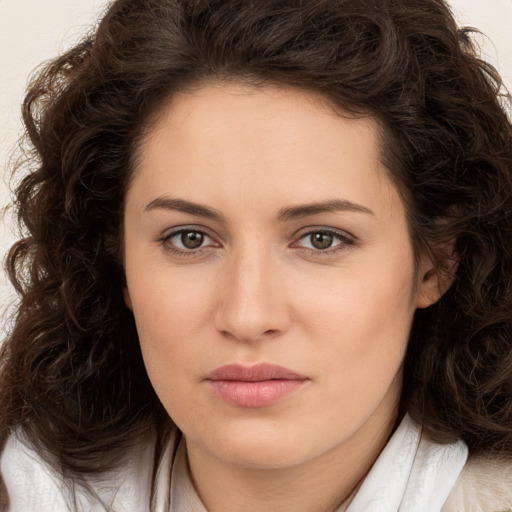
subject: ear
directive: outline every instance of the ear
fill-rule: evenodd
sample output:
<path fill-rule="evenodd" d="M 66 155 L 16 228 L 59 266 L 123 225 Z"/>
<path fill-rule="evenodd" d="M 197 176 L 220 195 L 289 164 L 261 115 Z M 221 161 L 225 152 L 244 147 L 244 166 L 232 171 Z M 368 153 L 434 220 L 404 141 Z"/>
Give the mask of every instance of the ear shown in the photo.
<path fill-rule="evenodd" d="M 133 307 L 131 299 L 127 286 L 124 286 L 123 289 L 123 296 L 125 304 L 129 310 L 133 311 Z"/>
<path fill-rule="evenodd" d="M 417 300 L 416 307 L 422 309 L 427 308 L 439 300 L 450 287 L 454 281 L 458 263 L 455 250 L 455 242 L 451 242 L 449 246 L 435 251 L 434 255 L 429 255 L 425 254 L 420 263 L 418 271 Z"/>

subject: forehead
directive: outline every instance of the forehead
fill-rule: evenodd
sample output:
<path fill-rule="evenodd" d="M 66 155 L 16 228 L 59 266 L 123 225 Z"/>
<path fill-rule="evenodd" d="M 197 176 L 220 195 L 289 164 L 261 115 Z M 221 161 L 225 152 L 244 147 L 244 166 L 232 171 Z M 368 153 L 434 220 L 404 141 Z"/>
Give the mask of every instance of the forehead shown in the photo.
<path fill-rule="evenodd" d="M 241 137 L 246 136 L 246 130 L 251 130 L 254 141 L 261 140 L 265 132 L 271 137 L 277 135 L 288 135 L 288 142 L 295 142 L 300 136 L 312 139 L 320 133 L 325 142 L 337 139 L 342 119 L 356 138 L 359 133 L 362 138 L 371 139 L 374 149 L 378 150 L 381 132 L 379 122 L 371 116 L 357 116 L 341 109 L 326 97 L 314 92 L 282 85 L 254 86 L 239 82 L 214 82 L 195 87 L 189 91 L 177 93 L 157 110 L 146 133 L 145 141 L 160 135 L 168 136 L 170 130 L 185 136 L 200 138 L 202 142 L 207 142 L 211 135 L 222 135 L 219 130 L 228 130 L 234 126 Z M 281 138 L 275 142 L 286 143 L 285 139 Z"/>
<path fill-rule="evenodd" d="M 281 202 L 307 202 L 326 199 L 329 195 L 352 195 L 347 199 L 357 202 L 390 202 L 394 188 L 387 176 L 388 172 L 381 162 L 380 130 L 377 122 L 370 118 L 356 118 L 338 111 L 325 99 L 304 90 L 272 86 L 260 88 L 231 83 L 208 84 L 191 92 L 177 94 L 157 113 L 141 144 L 135 178 L 144 176 L 148 195 L 158 194 L 158 187 L 178 193 L 192 194 L 203 200 L 214 200 L 216 196 L 249 198 L 260 192 Z"/>

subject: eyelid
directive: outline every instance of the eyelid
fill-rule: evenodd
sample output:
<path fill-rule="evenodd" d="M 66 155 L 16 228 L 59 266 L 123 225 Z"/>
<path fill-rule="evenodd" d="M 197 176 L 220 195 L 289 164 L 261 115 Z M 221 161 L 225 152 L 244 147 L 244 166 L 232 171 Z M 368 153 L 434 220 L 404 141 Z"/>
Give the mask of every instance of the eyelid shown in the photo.
<path fill-rule="evenodd" d="M 181 224 L 183 225 L 178 225 L 167 228 L 160 233 L 163 233 L 159 236 L 159 240 L 166 239 L 175 235 L 180 232 L 193 231 L 202 233 L 211 238 L 216 238 L 216 236 L 210 229 L 205 226 L 197 224 Z"/>
<path fill-rule="evenodd" d="M 292 242 L 291 247 L 301 250 L 307 251 L 313 254 L 324 255 L 328 255 L 343 250 L 352 245 L 356 242 L 357 238 L 346 231 L 335 228 L 324 226 L 310 226 L 301 229 L 294 237 L 294 241 Z M 326 249 L 319 249 L 297 246 L 296 244 L 308 236 L 316 233 L 320 233 L 332 235 L 340 241 L 340 243 Z"/>
<path fill-rule="evenodd" d="M 309 225 L 297 230 L 293 237 L 297 240 L 301 238 L 306 235 L 319 232 L 332 234 L 348 240 L 356 241 L 357 237 L 349 232 L 342 229 L 324 225 Z"/>
<path fill-rule="evenodd" d="M 221 243 L 217 241 L 217 237 L 211 233 L 209 229 L 198 225 L 180 225 L 166 230 L 157 240 L 157 242 L 163 245 L 165 249 L 176 254 L 183 255 L 197 255 L 202 252 L 208 250 L 212 247 L 221 247 Z M 200 233 L 214 242 L 214 243 L 199 247 L 195 249 L 182 249 L 171 244 L 170 240 L 174 237 L 187 232 L 193 232 Z"/>
<path fill-rule="evenodd" d="M 184 256 L 196 256 L 213 248 L 223 247 L 216 235 L 212 234 L 210 229 L 200 225 L 181 225 L 169 228 L 157 239 L 157 242 L 163 245 L 167 251 Z M 331 255 L 345 249 L 353 244 L 357 241 L 357 237 L 341 229 L 325 226 L 307 226 L 295 233 L 290 247 L 315 255 Z M 173 245 L 168 241 L 179 234 L 189 231 L 200 233 L 214 242 L 194 249 L 182 249 Z M 316 233 L 320 233 L 332 235 L 339 241 L 335 246 L 324 249 L 317 249 L 309 247 L 302 247 L 298 245 L 301 240 Z"/>

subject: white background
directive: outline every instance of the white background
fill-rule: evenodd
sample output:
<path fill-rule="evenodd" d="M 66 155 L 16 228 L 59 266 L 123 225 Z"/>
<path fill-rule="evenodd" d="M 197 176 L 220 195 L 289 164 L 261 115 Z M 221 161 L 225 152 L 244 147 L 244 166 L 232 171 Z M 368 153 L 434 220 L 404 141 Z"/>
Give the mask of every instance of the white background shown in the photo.
<path fill-rule="evenodd" d="M 107 4 L 107 0 L 0 0 L 0 209 L 9 205 L 8 179 L 9 173 L 7 162 L 21 132 L 20 106 L 30 73 L 40 63 L 57 55 L 79 40 L 81 35 L 94 21 Z M 449 0 L 460 24 L 473 26 L 481 30 L 488 38 L 479 39 L 485 57 L 498 67 L 508 88 L 512 89 L 512 0 Z M 0 223 L 0 256 L 3 260 L 6 251 L 14 239 L 12 224 L 7 213 Z M 7 312 L 12 295 L 6 279 L 0 270 L 0 315 Z M 0 337 L 4 326 L 7 322 L 0 320 Z"/>

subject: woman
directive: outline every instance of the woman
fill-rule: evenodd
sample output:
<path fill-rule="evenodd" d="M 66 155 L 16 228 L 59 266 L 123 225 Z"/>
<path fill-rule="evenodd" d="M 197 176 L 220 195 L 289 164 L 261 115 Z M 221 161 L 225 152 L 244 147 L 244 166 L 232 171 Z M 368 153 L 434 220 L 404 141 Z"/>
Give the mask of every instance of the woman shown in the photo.
<path fill-rule="evenodd" d="M 497 72 L 476 58 L 467 33 L 458 29 L 442 0 L 330 0 L 322 1 L 119 0 L 113 3 L 94 35 L 51 64 L 30 87 L 23 112 L 36 163 L 17 189 L 19 219 L 26 235 L 11 250 L 7 266 L 21 299 L 15 324 L 3 347 L 1 387 L 4 497 L 5 510 L 314 511 L 503 511 L 512 506 L 512 375 L 510 364 L 512 341 L 512 129 L 504 111 Z"/>

